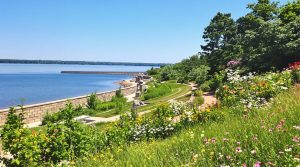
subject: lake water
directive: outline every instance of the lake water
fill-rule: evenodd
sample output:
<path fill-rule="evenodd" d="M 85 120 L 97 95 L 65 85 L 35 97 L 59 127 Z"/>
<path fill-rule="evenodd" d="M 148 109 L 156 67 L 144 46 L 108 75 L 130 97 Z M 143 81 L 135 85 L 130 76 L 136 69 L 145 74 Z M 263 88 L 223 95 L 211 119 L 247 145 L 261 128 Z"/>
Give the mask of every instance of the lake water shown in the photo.
<path fill-rule="evenodd" d="M 0 109 L 1 109 L 20 104 L 24 99 L 24 104 L 32 104 L 67 98 L 89 94 L 93 92 L 99 92 L 117 89 L 119 86 L 115 82 L 126 79 L 130 79 L 131 77 L 127 75 L 110 75 L 102 74 L 104 75 L 88 74 L 60 74 L 60 72 L 65 70 L 84 71 L 127 71 L 140 72 L 145 71 L 152 67 L 146 66 L 130 66 L 108 65 L 68 65 L 46 64 L 0 64 Z"/>

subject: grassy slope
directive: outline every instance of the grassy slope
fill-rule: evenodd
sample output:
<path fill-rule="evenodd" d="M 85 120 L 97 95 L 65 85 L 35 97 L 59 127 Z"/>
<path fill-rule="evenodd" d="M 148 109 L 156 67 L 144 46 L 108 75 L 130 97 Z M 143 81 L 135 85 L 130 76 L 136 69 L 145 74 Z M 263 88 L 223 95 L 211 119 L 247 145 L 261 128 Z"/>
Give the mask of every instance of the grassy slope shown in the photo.
<path fill-rule="evenodd" d="M 172 87 L 172 91 L 169 93 L 163 96 L 147 100 L 146 102 L 151 103 L 148 105 L 139 107 L 138 110 L 138 112 L 155 109 L 155 108 L 163 103 L 167 102 L 167 101 L 176 97 L 182 96 L 186 94 L 191 90 L 190 86 L 187 85 L 177 84 L 174 83 Z M 91 116 L 104 117 L 109 117 L 119 114 L 115 112 L 115 109 L 114 109 L 106 111 L 98 112 L 97 112 Z M 129 111 L 131 111 L 130 110 L 132 106 L 132 102 L 128 102 L 124 107 L 124 111 L 120 113 L 123 113 Z"/>
<path fill-rule="evenodd" d="M 201 125 L 202 124 L 195 125 L 179 132 L 174 136 L 162 141 L 155 141 L 151 143 L 146 142 L 135 144 L 123 149 L 114 149 L 114 151 L 107 151 L 92 158 L 87 163 L 77 164 L 80 166 L 157 166 L 180 166 L 188 164 L 190 166 L 219 166 L 225 164 L 232 166 L 240 166 L 244 163 L 251 167 L 257 161 L 264 163 L 270 162 L 276 166 L 282 166 L 289 164 L 296 167 L 297 162 L 293 158 L 300 158 L 300 153 L 299 144 L 291 139 L 296 136 L 300 137 L 300 130 L 295 129 L 293 126 L 300 126 L 300 88 L 298 87 L 277 97 L 272 105 L 268 108 L 259 110 L 246 115 L 235 113 L 229 110 L 224 109 L 219 112 L 225 112 L 227 116 L 223 122 L 213 122 Z M 242 152 L 237 153 L 237 147 L 241 148 Z M 209 140 L 209 144 L 205 144 L 204 138 Z M 280 122 L 284 122 L 282 128 L 279 128 Z M 292 151 L 284 150 L 288 148 L 292 148 Z M 256 150 L 256 154 L 251 153 L 252 150 Z M 215 143 L 210 139 L 216 139 Z M 223 139 L 229 140 L 224 142 Z"/>

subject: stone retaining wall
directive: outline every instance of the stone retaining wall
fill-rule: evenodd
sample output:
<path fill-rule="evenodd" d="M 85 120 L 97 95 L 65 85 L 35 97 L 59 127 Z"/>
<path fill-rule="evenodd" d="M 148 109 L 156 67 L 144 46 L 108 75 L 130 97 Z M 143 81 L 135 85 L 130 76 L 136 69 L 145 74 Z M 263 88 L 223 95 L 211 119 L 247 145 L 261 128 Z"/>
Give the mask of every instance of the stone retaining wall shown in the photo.
<path fill-rule="evenodd" d="M 66 99 L 37 104 L 33 105 L 24 106 L 25 111 L 24 112 L 25 122 L 26 124 L 36 122 L 42 121 L 43 117 L 45 116 L 47 112 L 49 113 L 53 113 L 57 112 L 62 108 L 69 102 L 73 103 L 76 106 L 80 105 L 84 106 L 88 103 L 87 102 L 88 95 L 84 96 L 83 96 Z M 109 91 L 105 92 L 97 93 L 98 98 L 102 100 L 110 100 L 115 94 L 116 90 L 112 90 L 114 91 Z M 7 115 L 9 111 L 9 109 L 2 109 L 4 110 L 0 110 L 0 126 L 4 124 L 6 120 Z M 122 88 L 122 92 L 124 96 L 132 94 L 136 92 L 136 86 L 130 86 L 132 87 Z M 15 108 L 19 110 L 21 109 L 17 108 Z"/>

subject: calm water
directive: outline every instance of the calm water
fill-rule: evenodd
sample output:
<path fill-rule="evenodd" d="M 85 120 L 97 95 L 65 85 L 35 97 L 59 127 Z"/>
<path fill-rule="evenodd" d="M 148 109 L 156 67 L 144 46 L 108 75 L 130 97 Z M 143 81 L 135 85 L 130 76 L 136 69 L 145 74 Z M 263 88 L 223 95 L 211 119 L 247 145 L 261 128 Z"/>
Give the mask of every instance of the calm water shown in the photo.
<path fill-rule="evenodd" d="M 113 82 L 131 78 L 127 75 L 106 75 L 84 74 L 60 74 L 60 71 L 65 70 L 88 71 L 145 71 L 152 67 L 146 66 L 121 66 L 99 65 L 70 65 L 22 64 L 0 64 L 0 108 L 5 108 L 16 105 L 21 104 L 21 99 L 25 99 L 24 104 L 31 104 L 55 100 L 89 94 L 93 92 L 98 92 L 116 89 L 120 87 Z"/>

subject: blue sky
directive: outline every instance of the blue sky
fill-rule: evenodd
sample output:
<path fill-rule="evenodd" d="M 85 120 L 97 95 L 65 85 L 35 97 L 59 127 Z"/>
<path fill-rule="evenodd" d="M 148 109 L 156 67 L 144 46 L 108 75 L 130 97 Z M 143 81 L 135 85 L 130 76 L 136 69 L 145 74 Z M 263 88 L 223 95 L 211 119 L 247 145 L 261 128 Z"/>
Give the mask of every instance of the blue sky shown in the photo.
<path fill-rule="evenodd" d="M 202 0 L 0 0 L 0 58 L 31 59 L 64 60 L 105 61 L 134 62 L 152 62 L 173 63 L 190 56 L 200 51 L 200 45 L 203 44 L 202 36 L 203 30 L 209 23 L 211 18 L 218 12 L 230 12 L 235 19 L 241 16 L 248 12 L 245 5 L 256 1 L 254 0 L 210 0 L 206 1 Z"/>

